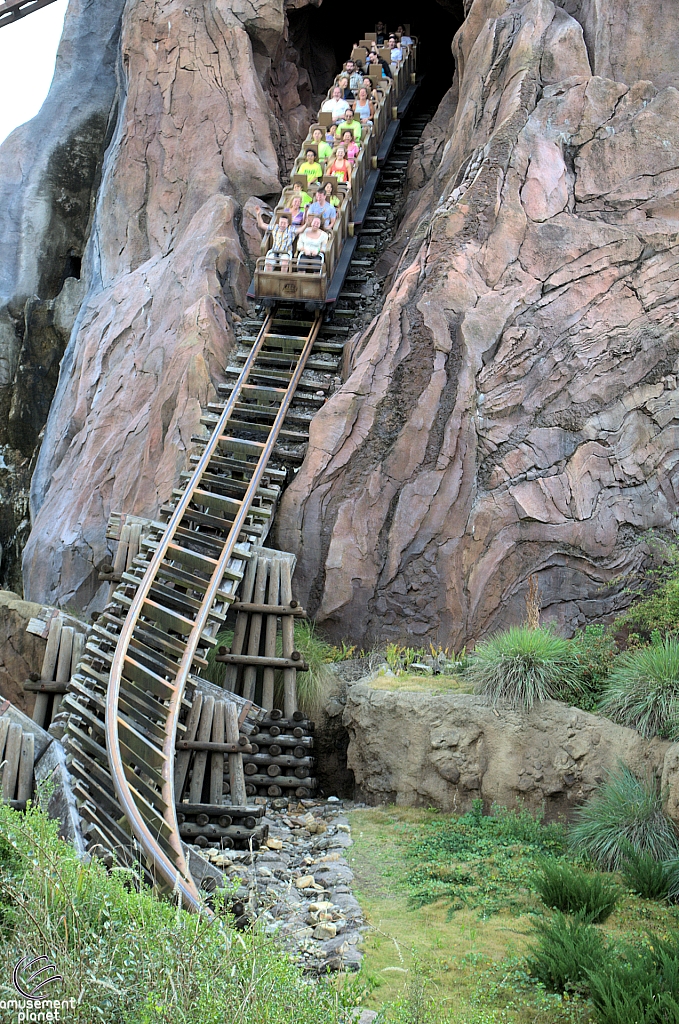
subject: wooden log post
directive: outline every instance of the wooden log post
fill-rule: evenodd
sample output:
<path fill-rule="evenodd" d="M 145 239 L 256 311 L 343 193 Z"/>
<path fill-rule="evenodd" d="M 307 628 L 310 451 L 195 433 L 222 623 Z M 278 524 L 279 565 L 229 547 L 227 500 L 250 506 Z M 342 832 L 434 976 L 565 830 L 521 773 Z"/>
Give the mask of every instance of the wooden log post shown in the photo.
<path fill-rule="evenodd" d="M 177 802 L 181 802 L 182 794 L 186 780 L 192 751 L 186 750 L 175 755 L 174 779 L 175 783 L 175 798 Z M 182 737 L 183 739 L 191 741 L 195 740 L 200 719 L 203 698 L 200 692 L 196 691 L 194 695 L 192 705 L 187 718 L 186 727 Z"/>
<path fill-rule="evenodd" d="M 247 612 L 239 612 L 236 619 L 231 650 L 233 654 L 242 654 L 245 640 L 249 617 Z M 242 586 L 242 601 L 251 602 L 254 588 L 258 559 L 253 557 L 249 560 Z M 238 664 L 227 665 L 225 677 L 225 688 L 237 694 Z"/>
<path fill-rule="evenodd" d="M 210 779 L 210 803 L 214 805 L 223 803 L 222 797 L 224 776 L 224 754 L 220 752 L 213 752 L 211 756 Z M 223 743 L 225 735 L 225 713 L 224 702 L 220 700 L 215 703 L 212 731 L 212 741 L 216 743 Z"/>
<path fill-rule="evenodd" d="M 34 733 L 23 733 L 22 739 L 16 799 L 20 802 L 25 802 L 32 798 L 33 791 L 33 786 L 35 751 L 35 738 Z"/>
<path fill-rule="evenodd" d="M 9 728 L 4 755 L 5 763 L 2 776 L 2 800 L 7 802 L 13 799 L 16 787 L 21 750 L 23 732 L 20 723 L 11 722 Z"/>
<path fill-rule="evenodd" d="M 269 562 L 265 557 L 260 556 L 257 560 L 257 567 L 253 598 L 254 603 L 264 603 L 266 595 L 266 590 Z M 252 656 L 258 656 L 261 636 L 262 614 L 251 614 L 248 644 L 248 654 Z M 243 696 L 249 700 L 254 700 L 257 671 L 255 666 L 246 666 L 244 673 Z"/>
<path fill-rule="evenodd" d="M 71 677 L 71 662 L 75 630 L 74 627 L 66 626 L 62 626 L 61 639 L 57 664 L 56 669 L 55 681 L 62 684 L 67 683 Z M 58 714 L 62 699 L 60 694 L 55 694 L 53 704 L 52 719 Z"/>
<path fill-rule="evenodd" d="M 200 803 L 202 794 L 208 755 L 206 751 L 198 751 L 195 755 L 189 794 L 190 803 Z M 215 701 L 213 696 L 204 697 L 197 737 L 199 741 L 209 741 L 211 735 Z"/>
<path fill-rule="evenodd" d="M 297 700 L 296 669 L 287 667 L 284 671 L 284 716 L 289 720 L 297 710 Z M 282 616 L 282 634 L 283 658 L 291 658 L 294 650 L 294 616 Z M 292 600 L 291 565 L 288 559 L 283 559 L 281 566 L 281 602 L 288 606 Z"/>
<path fill-rule="evenodd" d="M 247 797 L 242 754 L 228 754 L 230 793 L 232 803 L 237 806 L 244 806 L 247 802 Z M 236 705 L 231 701 L 226 701 L 225 706 L 225 730 L 227 743 L 238 743 L 239 736 L 238 715 Z"/>
<path fill-rule="evenodd" d="M 279 605 L 281 569 L 281 558 L 274 557 L 271 564 L 269 582 L 268 604 Z M 267 667 L 263 673 L 262 707 L 268 711 L 272 710 L 274 705 L 274 685 L 275 673 L 273 668 Z M 277 616 L 272 614 L 266 617 L 265 638 L 265 657 L 270 658 L 276 657 Z"/>
<path fill-rule="evenodd" d="M 50 622 L 46 647 L 43 659 L 41 679 L 44 683 L 54 681 L 62 626 L 61 615 L 56 615 Z M 48 693 L 37 693 L 32 717 L 38 726 L 45 729 L 50 724 L 46 721 L 50 697 Z"/>

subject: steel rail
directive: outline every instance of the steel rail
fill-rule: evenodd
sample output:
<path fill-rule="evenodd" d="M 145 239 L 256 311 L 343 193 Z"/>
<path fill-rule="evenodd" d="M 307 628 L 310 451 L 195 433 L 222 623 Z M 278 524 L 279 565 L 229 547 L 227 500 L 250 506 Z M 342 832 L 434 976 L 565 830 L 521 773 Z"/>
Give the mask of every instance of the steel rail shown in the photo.
<path fill-rule="evenodd" d="M 6 0 L 6 3 L 0 3 L 0 28 L 6 25 L 11 24 L 32 13 L 41 9 L 56 1 L 54 0 Z"/>
<path fill-rule="evenodd" d="M 187 905 L 196 910 L 203 906 L 200 894 L 190 874 L 180 841 L 173 789 L 173 767 L 178 718 L 184 691 L 198 644 L 233 551 L 244 526 L 274 447 L 322 323 L 322 315 L 316 318 L 301 352 L 277 414 L 256 464 L 240 507 L 231 525 L 218 561 L 207 587 L 175 676 L 172 696 L 165 707 L 166 715 L 164 730 L 161 799 L 166 809 L 162 816 L 171 831 L 167 841 L 175 853 L 174 863 L 160 847 L 146 821 L 137 807 L 125 774 L 119 738 L 119 706 L 124 665 L 129 645 L 158 571 L 179 526 L 209 465 L 264 343 L 274 315 L 273 310 L 267 317 L 252 348 L 202 455 L 176 507 L 140 584 L 123 624 L 111 667 L 105 714 L 106 740 L 111 775 L 117 795 L 134 834 L 145 853 L 161 876 L 179 892 Z"/>

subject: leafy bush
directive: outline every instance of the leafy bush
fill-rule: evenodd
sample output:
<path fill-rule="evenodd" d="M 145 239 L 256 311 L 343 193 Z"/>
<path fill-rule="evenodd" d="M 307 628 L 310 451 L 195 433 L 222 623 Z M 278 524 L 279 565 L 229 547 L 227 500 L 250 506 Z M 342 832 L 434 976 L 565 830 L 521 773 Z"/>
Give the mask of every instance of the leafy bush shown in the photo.
<path fill-rule="evenodd" d="M 679 738 L 679 641 L 666 636 L 661 642 L 621 655 L 617 660 L 610 674 L 599 706 L 600 711 L 620 723 L 633 728 L 646 737 L 657 735 L 673 739 Z"/>
<path fill-rule="evenodd" d="M 641 781 L 625 765 L 620 765 L 587 803 L 577 810 L 573 824 L 569 831 L 569 840 L 573 849 L 586 852 L 601 869 L 618 870 L 631 848 L 636 854 L 649 854 L 657 860 L 669 860 L 679 855 L 679 838 L 673 824 L 663 813 L 661 796 L 657 787 L 651 780 Z"/>
<path fill-rule="evenodd" d="M 649 935 L 649 944 L 639 948 L 623 950 L 624 955 L 611 956 L 602 967 L 590 971 L 588 979 L 590 994 L 598 1024 L 668 1024 L 679 1021 L 679 936 L 675 932 L 666 939 Z"/>
<path fill-rule="evenodd" d="M 577 653 L 572 643 L 546 628 L 530 629 L 524 626 L 516 626 L 496 634 L 486 641 L 479 644 L 471 657 L 469 671 L 477 692 L 489 697 L 496 703 L 505 701 L 514 707 L 530 708 L 537 701 L 567 697 L 582 689 L 582 675 Z"/>
<path fill-rule="evenodd" d="M 70 845 L 57 837 L 58 824 L 33 808 L 23 816 L 0 803 L 0 832 L 15 851 L 16 864 L 0 876 L 0 894 L 9 908 L 0 935 L 0 976 L 7 980 L 21 957 L 48 955 L 63 977 L 59 987 L 59 999 L 74 999 L 76 1006 L 67 1013 L 73 1024 L 222 1024 L 300 1024 L 348 1024 L 361 994 L 355 980 L 340 988 L 327 981 L 313 982 L 304 976 L 274 941 L 266 936 L 235 933 L 219 902 L 215 921 L 187 912 L 145 889 L 130 869 L 115 868 L 109 875 L 101 862 L 81 863 Z"/>
<path fill-rule="evenodd" d="M 628 626 L 638 629 L 647 634 L 654 630 L 666 633 L 679 630 L 679 544 L 675 541 L 667 541 L 657 536 L 648 535 L 653 564 L 642 571 L 639 578 L 629 589 L 637 598 L 634 604 L 615 621 L 618 626 Z"/>
<path fill-rule="evenodd" d="M 600 923 L 607 919 L 615 908 L 619 895 L 618 888 L 598 874 L 593 875 L 564 863 L 553 861 L 543 861 L 540 874 L 534 878 L 534 885 L 542 901 L 547 907 L 569 914 L 580 914 L 583 920 L 593 923 Z"/>
<path fill-rule="evenodd" d="M 574 647 L 580 666 L 582 675 L 583 693 L 576 698 L 578 706 L 589 711 L 596 710 L 603 689 L 616 657 L 618 650 L 611 627 L 598 624 L 587 625 L 584 630 L 577 631 L 571 642 Z"/>
<path fill-rule="evenodd" d="M 601 935 L 594 926 L 585 922 L 581 915 L 570 919 L 559 912 L 550 920 L 536 922 L 535 929 L 539 945 L 532 947 L 528 962 L 529 972 L 550 990 L 559 992 L 572 991 L 587 992 L 589 973 L 601 970 L 606 961 L 606 949 Z"/>
<path fill-rule="evenodd" d="M 659 861 L 650 853 L 638 853 L 629 847 L 620 869 L 623 879 L 630 890 L 644 899 L 657 900 L 667 899 L 676 873 L 672 866 L 672 862 Z"/>

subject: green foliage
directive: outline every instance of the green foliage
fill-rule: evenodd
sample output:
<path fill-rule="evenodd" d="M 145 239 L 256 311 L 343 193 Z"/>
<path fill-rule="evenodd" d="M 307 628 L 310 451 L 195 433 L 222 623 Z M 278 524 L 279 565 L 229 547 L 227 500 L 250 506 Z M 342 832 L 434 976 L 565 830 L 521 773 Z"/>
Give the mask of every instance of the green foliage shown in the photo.
<path fill-rule="evenodd" d="M 577 631 L 571 642 L 575 650 L 580 666 L 582 677 L 583 693 L 579 695 L 576 702 L 579 707 L 589 711 L 595 711 L 603 689 L 618 651 L 611 627 L 598 624 L 587 625 L 583 630 Z"/>
<path fill-rule="evenodd" d="M 679 838 L 673 824 L 663 813 L 661 796 L 657 787 L 651 780 L 641 781 L 625 765 L 620 765 L 587 803 L 577 810 L 574 822 L 569 831 L 569 840 L 573 849 L 586 852 L 600 868 L 611 870 L 619 869 L 630 848 L 637 854 L 649 854 L 657 860 L 669 860 L 679 855 Z"/>
<path fill-rule="evenodd" d="M 648 935 L 648 944 L 641 947 L 627 947 L 608 957 L 604 965 L 590 971 L 588 979 L 590 997 L 594 1007 L 597 1024 L 668 1024 L 679 1021 L 679 935 L 675 932 L 665 939 Z"/>
<path fill-rule="evenodd" d="M 591 874 L 565 863 L 546 859 L 542 864 L 540 873 L 535 877 L 534 885 L 542 901 L 547 907 L 569 914 L 580 914 L 583 920 L 592 923 L 600 923 L 607 919 L 614 910 L 619 897 L 619 888 L 598 874 Z"/>
<path fill-rule="evenodd" d="M 328 663 L 332 660 L 333 647 L 321 636 L 312 620 L 295 620 L 294 635 L 295 649 L 301 653 L 309 668 L 306 672 L 297 672 L 297 698 L 300 709 L 309 715 L 313 715 L 321 705 L 324 692 L 327 688 L 329 677 Z M 276 706 L 283 708 L 283 672 L 276 675 Z M 277 640 L 277 656 L 283 656 L 281 636 Z"/>
<path fill-rule="evenodd" d="M 664 633 L 671 633 L 679 630 L 679 544 L 675 541 L 668 541 L 649 534 L 649 542 L 653 557 L 653 565 L 645 569 L 630 590 L 637 598 L 634 604 L 615 621 L 618 626 L 628 626 L 639 630 L 647 634 L 654 630 Z"/>
<path fill-rule="evenodd" d="M 295 649 L 301 653 L 309 668 L 307 672 L 297 672 L 297 693 L 300 709 L 310 715 L 318 709 L 328 680 L 328 663 L 337 659 L 335 655 L 337 650 L 320 635 L 312 621 L 296 619 L 294 630 L 294 639 Z M 224 686 L 227 665 L 215 660 L 220 645 L 231 649 L 233 641 L 233 630 L 229 629 L 219 633 L 216 638 L 216 644 L 207 654 L 208 665 L 203 674 L 205 678 L 217 685 Z M 275 678 L 276 707 L 283 707 L 283 672 L 277 672 Z M 279 634 L 277 638 L 277 647 L 276 656 L 282 656 L 282 642 Z"/>
<path fill-rule="evenodd" d="M 673 739 L 679 738 L 679 641 L 666 636 L 661 642 L 621 655 L 617 660 L 609 676 L 600 704 L 601 712 L 622 724 L 633 728 L 646 737 L 657 735 Z"/>
<path fill-rule="evenodd" d="M 99 861 L 80 863 L 72 847 L 58 838 L 58 824 L 34 808 L 23 816 L 0 803 L 0 831 L 16 857 L 0 876 L 0 895 L 9 909 L 0 938 L 0 999 L 12 996 L 8 984 L 14 966 L 23 955 L 48 955 L 64 979 L 59 986 L 59 999 L 76 999 L 76 1008 L 67 1013 L 73 1024 L 218 1024 L 227 1021 L 240 1024 L 345 1024 L 351 1019 L 351 1010 L 362 997 L 356 981 L 341 988 L 328 981 L 312 982 L 304 977 L 273 939 L 235 932 L 219 900 L 215 921 L 182 910 L 168 901 L 157 899 L 130 869 L 115 868 L 109 875 Z"/>
<path fill-rule="evenodd" d="M 672 869 L 672 862 L 658 861 L 651 853 L 638 853 L 630 847 L 625 854 L 625 858 L 620 868 L 623 879 L 626 885 L 630 890 L 644 899 L 658 900 L 667 899 L 676 872 Z"/>
<path fill-rule="evenodd" d="M 598 971 L 604 966 L 606 959 L 606 948 L 600 932 L 580 916 L 569 918 L 558 911 L 551 920 L 538 921 L 535 926 L 537 941 L 527 961 L 530 973 L 551 991 L 564 992 L 587 992 L 589 973 Z"/>
<path fill-rule="evenodd" d="M 488 696 L 496 703 L 505 702 L 514 707 L 531 708 L 536 701 L 568 698 L 582 690 L 582 675 L 577 652 L 573 644 L 546 628 L 531 629 L 525 626 L 516 626 L 496 634 L 486 641 L 479 644 L 471 657 L 469 672 L 478 693 Z"/>
<path fill-rule="evenodd" d="M 564 853 L 566 848 L 564 828 L 557 824 L 543 825 L 526 811 L 510 812 L 502 808 L 495 808 L 492 816 L 483 816 L 481 801 L 477 801 L 471 812 L 461 816 L 436 819 L 417 829 L 408 829 L 405 838 L 409 858 L 415 862 L 406 879 L 412 902 L 420 906 L 444 898 L 450 901 L 451 911 L 467 907 L 479 907 L 485 915 L 494 913 L 504 907 L 517 907 L 525 901 L 537 858 L 546 854 L 557 855 Z"/>

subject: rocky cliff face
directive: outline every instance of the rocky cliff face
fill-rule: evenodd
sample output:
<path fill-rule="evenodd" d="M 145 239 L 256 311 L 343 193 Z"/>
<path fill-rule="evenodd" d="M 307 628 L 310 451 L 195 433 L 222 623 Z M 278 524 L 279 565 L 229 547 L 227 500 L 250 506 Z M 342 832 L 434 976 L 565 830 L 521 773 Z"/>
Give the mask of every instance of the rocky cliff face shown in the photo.
<path fill-rule="evenodd" d="M 97 565 L 107 557 L 106 522 L 111 509 L 155 516 L 186 466 L 202 408 L 214 395 L 213 384 L 233 344 L 231 312 L 243 306 L 249 276 L 241 243 L 241 208 L 252 197 L 268 197 L 280 191 L 280 172 L 297 151 L 316 101 L 289 35 L 283 0 L 241 4 L 218 0 L 188 4 L 175 0 L 92 3 L 72 0 L 51 95 L 38 118 L 13 134 L 0 153 L 1 206 L 0 291 L 5 303 L 0 312 L 0 437 L 13 460 L 23 459 L 23 477 L 13 473 L 4 500 L 12 512 L 5 534 L 25 515 L 26 494 L 41 430 L 45 433 L 32 477 L 31 504 L 32 529 L 23 558 L 25 593 L 35 600 L 86 608 L 98 599 Z"/>
<path fill-rule="evenodd" d="M 297 553 L 299 595 L 332 634 L 363 642 L 392 637 L 462 644 L 523 617 L 527 576 L 537 573 L 546 614 L 567 629 L 612 612 L 622 600 L 612 580 L 637 566 L 644 555 L 644 530 L 675 528 L 678 490 L 679 356 L 679 71 L 674 40 L 679 21 L 676 5 L 613 0 L 474 0 L 454 44 L 457 68 L 454 86 L 410 166 L 416 191 L 391 256 L 392 282 L 384 308 L 356 347 L 352 376 L 313 422 L 310 453 L 285 497 L 278 531 L 282 546 Z"/>
<path fill-rule="evenodd" d="M 485 699 L 466 694 L 430 694 L 388 690 L 383 679 L 375 689 L 368 679 L 347 685 L 342 719 L 349 736 L 347 762 L 355 777 L 357 796 L 371 804 L 393 803 L 412 806 L 434 806 L 455 814 L 470 810 L 473 800 L 482 798 L 487 812 L 495 804 L 510 808 L 523 806 L 552 820 L 567 818 L 623 760 L 637 776 L 662 778 L 669 813 L 677 820 L 679 745 L 658 739 L 646 740 L 632 730 L 553 700 L 536 705 L 530 712 L 494 709 Z"/>

